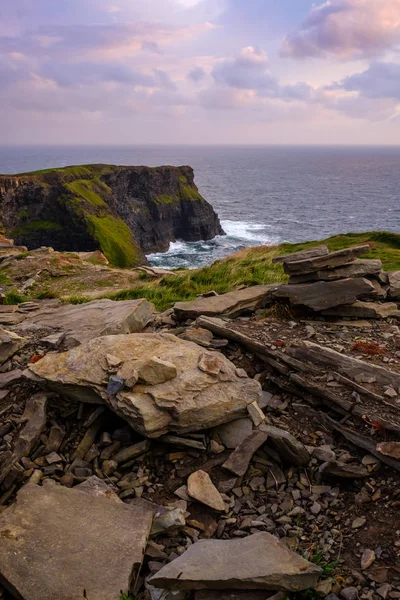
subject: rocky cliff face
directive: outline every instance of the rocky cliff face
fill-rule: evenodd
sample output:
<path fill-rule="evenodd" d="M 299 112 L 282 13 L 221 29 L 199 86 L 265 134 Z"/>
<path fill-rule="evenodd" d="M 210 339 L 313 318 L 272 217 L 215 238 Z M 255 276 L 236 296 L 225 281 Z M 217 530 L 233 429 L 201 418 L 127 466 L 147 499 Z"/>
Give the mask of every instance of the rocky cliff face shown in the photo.
<path fill-rule="evenodd" d="M 190 241 L 209 239 L 223 233 L 217 214 L 200 194 L 194 182 L 193 170 L 189 167 L 126 167 L 103 165 L 89 165 L 10 176 L 0 176 L 0 220 L 3 233 L 15 239 L 16 244 L 26 245 L 30 249 L 45 245 L 61 251 L 90 251 L 101 249 L 111 263 L 120 266 L 131 266 L 143 262 L 145 253 L 167 250 L 170 242 L 179 239 Z"/>

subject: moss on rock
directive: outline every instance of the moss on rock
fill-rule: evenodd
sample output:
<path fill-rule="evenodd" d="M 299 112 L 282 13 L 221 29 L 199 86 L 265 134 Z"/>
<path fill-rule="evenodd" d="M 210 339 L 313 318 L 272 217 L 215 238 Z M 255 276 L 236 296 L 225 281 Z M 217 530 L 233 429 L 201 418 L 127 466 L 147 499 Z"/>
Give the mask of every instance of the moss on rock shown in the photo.
<path fill-rule="evenodd" d="M 130 267 L 136 264 L 140 261 L 140 253 L 137 246 L 134 241 L 132 233 L 126 224 L 120 219 L 110 215 L 101 217 L 91 215 L 86 217 L 86 221 L 90 232 L 98 242 L 103 253 L 111 264 L 121 267 Z"/>

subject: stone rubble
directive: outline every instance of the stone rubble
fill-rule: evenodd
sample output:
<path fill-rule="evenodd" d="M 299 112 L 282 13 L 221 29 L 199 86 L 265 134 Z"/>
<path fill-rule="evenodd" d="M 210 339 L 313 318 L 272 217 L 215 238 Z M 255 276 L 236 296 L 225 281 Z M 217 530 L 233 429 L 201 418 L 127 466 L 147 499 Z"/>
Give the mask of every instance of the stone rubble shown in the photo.
<path fill-rule="evenodd" d="M 297 262 L 295 277 L 313 277 L 329 270 L 328 284 L 344 281 L 333 277 L 369 269 L 370 297 L 338 309 L 339 315 L 360 305 L 374 313 L 374 327 L 367 321 L 338 321 L 332 316 L 303 312 L 283 321 L 268 316 L 268 303 L 274 302 L 270 289 L 259 304 L 257 289 L 242 294 L 243 304 L 215 295 L 200 299 L 202 307 L 191 315 L 171 311 L 164 317 L 149 312 L 136 333 L 121 330 L 111 336 L 94 318 L 88 341 L 75 335 L 82 323 L 79 311 L 70 313 L 68 324 L 63 326 L 64 310 L 51 300 L 0 309 L 0 320 L 10 318 L 0 340 L 0 387 L 0 491 L 0 578 L 9 587 L 0 596 L 10 600 L 16 592 L 22 599 L 97 598 L 121 600 L 121 591 L 139 600 L 285 600 L 291 593 L 311 587 L 319 597 L 329 600 L 400 600 L 400 576 L 396 566 L 400 559 L 400 414 L 400 331 L 397 310 L 377 301 L 374 277 L 385 290 L 388 302 L 395 303 L 395 275 L 378 273 L 376 261 L 359 260 L 360 250 L 332 254 L 324 247 L 281 261 L 286 268 Z M 216 319 L 205 307 L 217 297 L 219 307 L 230 306 L 230 318 Z M 44 313 L 51 314 L 52 325 L 42 322 Z M 21 562 L 30 566 L 27 577 Z M 15 560 L 15 543 L 20 551 Z"/>

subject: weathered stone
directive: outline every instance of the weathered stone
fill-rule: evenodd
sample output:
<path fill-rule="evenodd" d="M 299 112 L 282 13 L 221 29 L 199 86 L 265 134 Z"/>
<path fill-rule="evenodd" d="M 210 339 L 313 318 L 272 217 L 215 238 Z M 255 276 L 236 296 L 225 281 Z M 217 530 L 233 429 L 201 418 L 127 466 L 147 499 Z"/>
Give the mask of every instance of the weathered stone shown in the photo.
<path fill-rule="evenodd" d="M 223 467 L 239 476 L 241 476 L 245 474 L 248 468 L 250 462 L 255 452 L 266 442 L 268 435 L 262 431 L 256 430 L 241 442 L 223 465 Z"/>
<path fill-rule="evenodd" d="M 399 459 L 400 461 L 400 442 L 381 442 L 376 446 L 377 451 L 386 456 L 388 456 L 395 459 Z"/>
<path fill-rule="evenodd" d="M 209 476 L 205 471 L 199 470 L 189 476 L 187 483 L 187 490 L 190 497 L 218 511 L 225 512 L 225 504 L 219 492 L 212 482 Z"/>
<path fill-rule="evenodd" d="M 281 256 L 276 257 L 272 260 L 273 264 L 280 263 L 284 263 L 297 262 L 299 261 L 322 256 L 327 256 L 329 253 L 329 248 L 325 245 L 320 245 L 301 251 Z"/>
<path fill-rule="evenodd" d="M 264 424 L 259 428 L 268 435 L 268 445 L 272 446 L 277 452 L 282 460 L 292 465 L 299 466 L 305 466 L 309 463 L 310 455 L 305 446 L 294 437 L 293 435 L 286 431 L 267 424 Z"/>
<path fill-rule="evenodd" d="M 243 419 L 238 419 L 217 427 L 213 431 L 218 437 L 224 446 L 229 449 L 234 449 L 246 439 L 251 433 L 253 429 L 253 424 L 251 420 L 247 418 L 241 418 Z"/>
<path fill-rule="evenodd" d="M 244 590 L 226 591 L 220 590 L 199 590 L 194 593 L 194 600 L 266 600 L 270 598 L 270 595 L 267 591 L 255 590 L 250 591 Z M 285 600 L 285 597 L 283 597 L 279 600 Z"/>
<path fill-rule="evenodd" d="M 152 521 L 152 512 L 142 507 L 127 506 L 111 501 L 107 498 L 55 485 L 43 487 L 29 484 L 20 490 L 15 504 L 0 514 L 0 572 L 6 586 L 24 600 L 51 600 L 58 599 L 81 600 L 85 597 L 100 600 L 120 600 L 121 590 L 129 592 L 141 565 Z"/>
<path fill-rule="evenodd" d="M 0 364 L 3 364 L 6 360 L 12 356 L 27 344 L 28 340 L 25 338 L 20 336 L 13 332 L 4 329 L 0 327 Z"/>
<path fill-rule="evenodd" d="M 0 389 L 2 389 L 11 385 L 21 380 L 22 376 L 22 371 L 19 369 L 15 369 L 4 373 L 0 373 Z"/>
<path fill-rule="evenodd" d="M 198 344 L 204 347 L 210 347 L 210 343 L 213 338 L 213 334 L 209 331 L 205 329 L 197 327 L 198 328 L 192 327 L 186 329 L 184 334 L 180 336 L 181 338 Z"/>
<path fill-rule="evenodd" d="M 94 475 L 86 480 L 75 487 L 74 489 L 78 490 L 83 493 L 86 493 L 92 496 L 103 497 L 112 501 L 119 504 L 122 504 L 122 501 L 114 491 L 111 486 L 106 483 L 101 479 Z"/>
<path fill-rule="evenodd" d="M 322 312 L 322 314 L 328 316 L 345 317 L 378 319 L 385 318 L 392 316 L 400 316 L 400 311 L 395 303 L 385 303 L 365 302 L 359 300 L 349 305 L 342 305 Z"/>
<path fill-rule="evenodd" d="M 141 365 L 138 371 L 139 377 L 139 381 L 149 385 L 154 385 L 161 384 L 173 379 L 177 376 L 177 368 L 174 364 L 165 360 L 162 360 L 156 357 L 153 357 Z"/>
<path fill-rule="evenodd" d="M 346 587 L 341 590 L 340 595 L 343 599 L 344 600 L 357 600 L 359 596 L 358 595 L 358 589 L 355 587 Z"/>
<path fill-rule="evenodd" d="M 290 277 L 289 284 L 296 284 L 317 281 L 331 281 L 355 277 L 363 277 L 377 275 L 382 271 L 382 264 L 380 260 L 358 259 L 348 265 L 330 269 L 326 269 L 302 275 L 294 275 Z"/>
<path fill-rule="evenodd" d="M 121 463 L 126 462 L 143 454 L 149 450 L 150 444 L 149 440 L 144 440 L 136 444 L 121 450 L 114 455 L 113 456 L 113 460 L 117 463 Z"/>
<path fill-rule="evenodd" d="M 328 477 L 348 479 L 362 479 L 368 477 L 370 474 L 368 470 L 361 465 L 352 464 L 336 462 L 332 462 L 328 463 L 324 463 L 320 468 L 320 472 L 323 477 Z"/>
<path fill-rule="evenodd" d="M 247 405 L 261 398 L 261 385 L 254 380 L 238 376 L 235 366 L 221 354 L 210 356 L 218 361 L 218 374 L 206 372 L 198 366 L 204 362 L 204 349 L 190 342 L 184 341 L 170 334 L 136 334 L 132 335 L 108 336 L 98 338 L 62 354 L 49 354 L 37 363 L 30 365 L 30 371 L 43 380 L 53 389 L 68 397 L 82 401 L 104 402 L 120 416 L 128 421 L 132 428 L 149 437 L 158 437 L 169 432 L 181 433 L 209 428 L 235 419 L 244 415 Z M 151 386 L 138 384 L 131 390 L 123 390 L 113 397 L 107 395 L 104 380 L 105 354 L 111 354 L 123 361 L 118 374 L 126 381 L 133 370 L 140 372 L 141 365 L 154 356 L 174 364 L 177 370 L 177 377 L 167 382 Z"/>
<path fill-rule="evenodd" d="M 265 306 L 269 302 L 271 291 L 276 288 L 276 285 L 259 285 L 231 292 L 217 296 L 207 297 L 200 297 L 195 300 L 187 302 L 179 302 L 175 304 L 174 309 L 175 314 L 180 320 L 189 319 L 194 319 L 202 315 L 211 316 L 222 315 L 237 316 L 246 311 L 254 311 Z"/>
<path fill-rule="evenodd" d="M 161 506 L 155 515 L 152 526 L 151 531 L 151 535 L 154 536 L 171 531 L 182 529 L 186 525 L 185 512 L 182 508 L 175 508 L 171 510 L 164 509 L 160 512 Z"/>
<path fill-rule="evenodd" d="M 285 273 L 292 275 L 297 274 L 301 274 L 312 273 L 327 268 L 331 269 L 351 263 L 360 255 L 369 253 L 370 249 L 369 245 L 362 245 L 337 251 L 321 256 L 307 258 L 302 260 L 286 262 L 284 266 Z"/>
<path fill-rule="evenodd" d="M 292 305 L 299 305 L 307 307 L 315 311 L 322 311 L 342 305 L 354 303 L 361 296 L 374 291 L 374 287 L 368 280 L 361 278 L 357 278 L 326 282 L 319 282 L 306 284 L 288 285 L 283 285 L 278 287 L 273 294 L 276 299 L 288 299 Z"/>
<path fill-rule="evenodd" d="M 158 588 L 196 590 L 209 588 L 226 590 L 233 589 L 256 589 L 298 591 L 315 586 L 322 571 L 320 567 L 312 564 L 290 550 L 276 538 L 268 533 L 258 533 L 242 539 L 226 540 L 202 540 L 194 544 L 181 556 L 170 563 L 150 578 L 150 583 Z"/>
<path fill-rule="evenodd" d="M 247 410 L 250 417 L 255 427 L 257 427 L 261 425 L 265 420 L 265 416 L 261 409 L 260 408 L 258 402 L 255 401 L 247 406 Z"/>
<path fill-rule="evenodd" d="M 24 413 L 21 420 L 26 423 L 17 438 L 11 455 L 4 463 L 0 464 L 0 482 L 4 481 L 14 464 L 18 462 L 22 457 L 28 456 L 30 452 L 37 442 L 45 427 L 46 419 L 47 395 L 39 393 L 30 398 L 27 403 Z"/>
<path fill-rule="evenodd" d="M 395 271 L 387 273 L 390 287 L 389 290 L 389 294 L 390 298 L 395 299 L 399 299 L 400 297 L 400 271 Z"/>
<path fill-rule="evenodd" d="M 376 555 L 374 551 L 370 549 L 366 549 L 363 553 L 361 559 L 361 568 L 364 570 L 368 569 L 374 562 L 376 558 Z"/>
<path fill-rule="evenodd" d="M 154 306 L 145 299 L 123 301 L 119 302 L 106 299 L 102 299 L 79 305 L 64 304 L 57 302 L 46 306 L 27 318 L 23 324 L 24 328 L 33 325 L 45 328 L 52 328 L 56 330 L 60 330 L 66 334 L 65 344 L 69 347 L 73 347 L 88 341 L 96 337 L 139 332 L 153 319 Z"/>
<path fill-rule="evenodd" d="M 40 343 L 50 347 L 51 348 L 58 349 L 61 344 L 64 340 L 66 336 L 67 335 L 63 332 L 56 332 L 45 337 L 40 340 Z"/>

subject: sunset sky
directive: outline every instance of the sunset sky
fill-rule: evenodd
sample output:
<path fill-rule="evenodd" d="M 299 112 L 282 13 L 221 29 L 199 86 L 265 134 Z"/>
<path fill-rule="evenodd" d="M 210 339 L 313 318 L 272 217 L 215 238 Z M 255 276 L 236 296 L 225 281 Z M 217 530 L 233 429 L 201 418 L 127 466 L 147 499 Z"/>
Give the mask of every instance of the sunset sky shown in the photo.
<path fill-rule="evenodd" d="M 396 144 L 400 143 L 400 0 L 329 0 L 325 2 L 305 0 L 0 0 L 0 144 Z"/>

